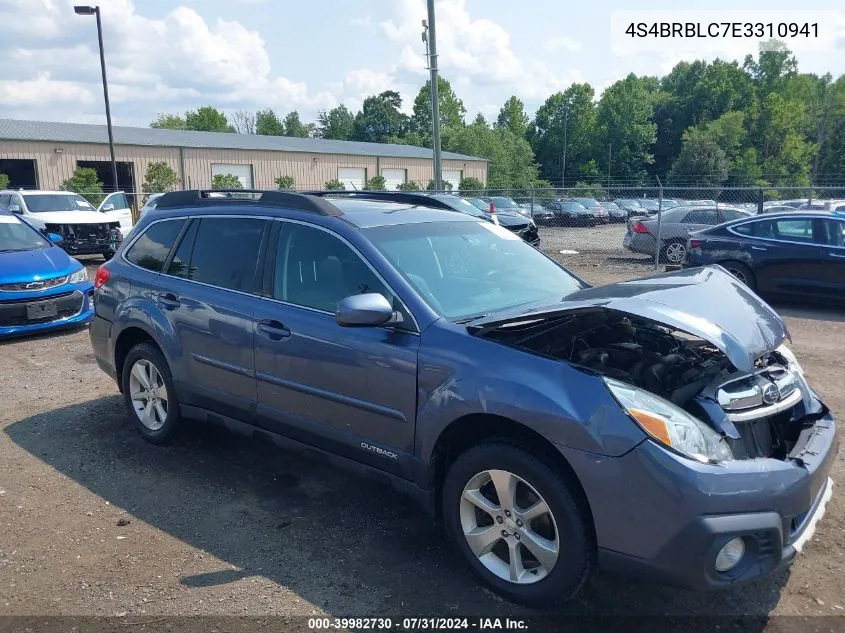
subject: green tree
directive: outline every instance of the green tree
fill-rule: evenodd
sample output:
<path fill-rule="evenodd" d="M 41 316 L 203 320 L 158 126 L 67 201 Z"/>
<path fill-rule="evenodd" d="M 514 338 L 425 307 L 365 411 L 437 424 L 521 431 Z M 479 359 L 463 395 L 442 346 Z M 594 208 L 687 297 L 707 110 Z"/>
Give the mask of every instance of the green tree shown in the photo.
<path fill-rule="evenodd" d="M 288 175 L 283 175 L 275 178 L 275 182 L 277 189 L 282 190 L 293 190 L 295 187 L 295 181 L 293 177 Z"/>
<path fill-rule="evenodd" d="M 84 168 L 78 167 L 70 178 L 62 182 L 61 189 L 78 193 L 88 200 L 93 206 L 98 207 L 104 198 L 102 184 L 98 179 L 96 171 L 91 168 Z"/>
<path fill-rule="evenodd" d="M 344 105 L 340 105 L 326 112 L 322 110 L 318 115 L 316 134 L 318 138 L 338 140 L 351 140 L 354 134 L 355 117 Z"/>
<path fill-rule="evenodd" d="M 420 191 L 420 185 L 415 181 L 407 181 L 396 186 L 398 191 Z"/>
<path fill-rule="evenodd" d="M 180 183 L 180 179 L 176 172 L 165 162 L 152 162 L 148 164 L 144 181 L 142 185 L 142 191 L 148 194 L 153 193 L 161 193 L 174 190 Z"/>
<path fill-rule="evenodd" d="M 764 178 L 772 185 L 805 185 L 810 184 L 809 176 L 812 157 L 819 147 L 808 141 L 801 132 L 805 111 L 802 103 L 786 99 L 778 93 L 773 92 L 767 96 L 762 105 L 758 131 L 758 151 Z"/>
<path fill-rule="evenodd" d="M 797 73 L 797 61 L 792 53 L 782 41 L 772 39 L 761 43 L 757 61 L 750 55 L 746 56 L 743 66 L 746 71 L 754 80 L 761 98 L 765 98 L 770 93 L 783 90 L 789 78 L 794 77 Z"/>
<path fill-rule="evenodd" d="M 271 108 L 260 110 L 256 113 L 255 133 L 259 135 L 277 136 L 281 136 L 285 135 L 285 125 Z"/>
<path fill-rule="evenodd" d="M 528 130 L 529 118 L 525 112 L 523 102 L 515 96 L 511 96 L 505 103 L 500 110 L 495 125 L 496 129 L 506 129 L 513 133 L 516 137 L 524 137 Z"/>
<path fill-rule="evenodd" d="M 825 124 L 825 141 L 820 150 L 821 156 L 816 173 L 823 175 L 840 175 L 845 173 L 845 74 L 834 82 L 830 89 L 830 115 Z"/>
<path fill-rule="evenodd" d="M 337 179 L 333 179 L 325 182 L 324 186 L 325 190 L 345 190 L 345 185 Z"/>
<path fill-rule="evenodd" d="M 150 123 L 150 128 L 157 128 L 177 130 L 183 130 L 187 129 L 185 118 L 178 115 L 159 113 L 154 121 Z"/>
<path fill-rule="evenodd" d="M 8 176 L 4 173 L 0 173 L 0 190 L 3 190 L 8 188 L 10 180 Z"/>
<path fill-rule="evenodd" d="M 597 199 L 603 199 L 607 198 L 607 194 L 604 188 L 599 183 L 589 183 L 582 181 L 577 181 L 571 190 L 567 192 L 567 195 L 575 197 L 585 197 Z"/>
<path fill-rule="evenodd" d="M 656 139 L 656 126 L 653 121 L 653 110 L 652 95 L 649 91 L 647 78 L 640 78 L 632 73 L 622 80 L 616 82 L 603 93 L 598 107 L 596 120 L 598 128 L 596 153 L 598 162 L 609 180 L 642 181 L 646 175 L 646 169 L 654 160 L 652 149 Z"/>
<path fill-rule="evenodd" d="M 564 148 L 566 149 L 566 181 L 570 182 L 583 175 L 579 172 L 580 166 L 587 164 L 592 159 L 596 140 L 596 108 L 594 102 L 594 90 L 588 83 L 571 85 L 566 91 L 552 94 L 538 110 L 533 122 L 528 129 L 527 136 L 540 164 L 542 177 L 552 182 L 560 183 L 562 179 Z"/>
<path fill-rule="evenodd" d="M 372 191 L 386 191 L 386 182 L 384 177 L 380 175 L 375 175 L 367 181 L 365 188 Z"/>
<path fill-rule="evenodd" d="M 452 186 L 451 182 L 443 180 L 441 183 L 442 191 L 451 191 L 453 187 Z M 435 181 L 432 179 L 430 179 L 426 187 L 426 190 L 431 191 L 435 191 Z"/>
<path fill-rule="evenodd" d="M 402 137 L 408 128 L 408 117 L 400 112 L 401 104 L 401 96 L 396 91 L 385 91 L 380 94 L 367 97 L 364 101 L 361 111 L 356 115 L 354 125 L 354 140 L 381 143 L 387 142 L 391 137 Z"/>
<path fill-rule="evenodd" d="M 228 121 L 226 115 L 221 111 L 209 105 L 203 106 L 194 111 L 186 111 L 185 118 L 186 129 L 198 131 L 223 132 L 234 133 L 235 129 Z"/>
<path fill-rule="evenodd" d="M 726 154 L 714 137 L 712 133 L 698 128 L 690 128 L 684 135 L 682 149 L 670 172 L 669 180 L 672 185 L 692 185 L 704 187 L 719 187 L 728 179 L 729 162 Z"/>
<path fill-rule="evenodd" d="M 212 181 L 212 189 L 220 189 L 224 190 L 239 189 L 244 188 L 238 177 L 232 174 L 224 173 L 218 173 L 213 176 Z"/>
<path fill-rule="evenodd" d="M 460 180 L 459 187 L 460 191 L 469 191 L 476 192 L 484 190 L 484 185 L 481 181 L 476 178 L 472 177 L 465 177 Z"/>
<path fill-rule="evenodd" d="M 450 82 L 442 77 L 438 76 L 438 95 L 440 123 L 442 127 L 456 127 L 464 125 L 464 118 L 466 114 L 466 109 L 462 101 L 457 97 L 452 88 Z M 432 122 L 431 91 L 431 83 L 429 79 L 419 91 L 414 101 L 413 114 L 410 120 L 410 129 L 420 135 L 425 146 L 431 146 Z"/>
<path fill-rule="evenodd" d="M 284 136 L 295 137 L 308 137 L 310 134 L 310 129 L 308 125 L 302 123 L 298 112 L 294 110 L 286 115 L 283 121 L 285 133 Z"/>

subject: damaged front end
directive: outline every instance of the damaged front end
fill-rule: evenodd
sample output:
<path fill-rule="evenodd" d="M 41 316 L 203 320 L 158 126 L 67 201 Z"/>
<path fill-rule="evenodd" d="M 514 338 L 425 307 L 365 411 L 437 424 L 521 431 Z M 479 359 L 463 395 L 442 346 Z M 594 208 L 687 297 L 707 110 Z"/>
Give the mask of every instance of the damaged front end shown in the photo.
<path fill-rule="evenodd" d="M 767 305 L 722 270 L 714 267 L 581 291 L 553 308 L 480 323 L 473 329 L 476 335 L 534 353 L 561 360 L 602 376 L 620 405 L 655 439 L 701 462 L 766 458 L 785 459 L 799 455 L 806 432 L 827 410 L 807 384 L 800 366 L 783 342 L 788 336 L 784 323 Z M 701 306 L 694 313 L 688 306 Z"/>

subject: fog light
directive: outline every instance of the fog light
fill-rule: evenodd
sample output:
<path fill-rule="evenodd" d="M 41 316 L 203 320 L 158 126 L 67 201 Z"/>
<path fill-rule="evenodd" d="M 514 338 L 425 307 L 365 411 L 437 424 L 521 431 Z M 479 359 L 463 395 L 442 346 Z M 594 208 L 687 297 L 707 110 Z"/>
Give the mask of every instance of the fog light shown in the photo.
<path fill-rule="evenodd" d="M 734 568 L 738 565 L 745 553 L 745 547 L 743 539 L 739 538 L 733 538 L 722 547 L 717 556 L 715 562 L 715 569 L 720 572 L 727 572 Z"/>

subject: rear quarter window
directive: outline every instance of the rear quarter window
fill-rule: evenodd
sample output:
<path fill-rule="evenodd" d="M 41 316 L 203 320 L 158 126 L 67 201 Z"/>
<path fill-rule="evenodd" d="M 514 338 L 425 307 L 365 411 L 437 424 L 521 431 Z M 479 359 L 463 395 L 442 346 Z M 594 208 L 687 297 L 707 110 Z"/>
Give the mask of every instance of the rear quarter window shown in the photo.
<path fill-rule="evenodd" d="M 128 261 L 142 268 L 155 272 L 160 272 L 174 242 L 178 236 L 184 223 L 184 219 L 163 220 L 152 224 L 147 229 L 130 247 L 125 256 Z"/>

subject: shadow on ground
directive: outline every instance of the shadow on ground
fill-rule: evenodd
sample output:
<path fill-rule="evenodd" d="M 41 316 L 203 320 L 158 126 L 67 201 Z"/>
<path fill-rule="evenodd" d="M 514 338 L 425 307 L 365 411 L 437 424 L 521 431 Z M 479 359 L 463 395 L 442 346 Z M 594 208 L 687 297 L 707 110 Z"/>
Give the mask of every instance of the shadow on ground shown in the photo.
<path fill-rule="evenodd" d="M 526 615 L 531 613 L 501 600 L 480 587 L 443 538 L 442 532 L 410 501 L 386 487 L 255 440 L 244 439 L 217 428 L 192 424 L 176 443 L 167 447 L 150 446 L 137 436 L 124 415 L 122 398 L 113 396 L 43 413 L 9 425 L 4 431 L 14 443 L 105 500 L 155 528 L 231 564 L 236 569 L 182 577 L 179 582 L 190 588 L 223 585 L 251 575 L 265 576 L 333 615 Z M 594 576 L 577 600 L 566 605 L 563 613 L 574 615 L 766 615 L 776 606 L 788 573 L 733 590 L 702 594 L 603 576 Z"/>

